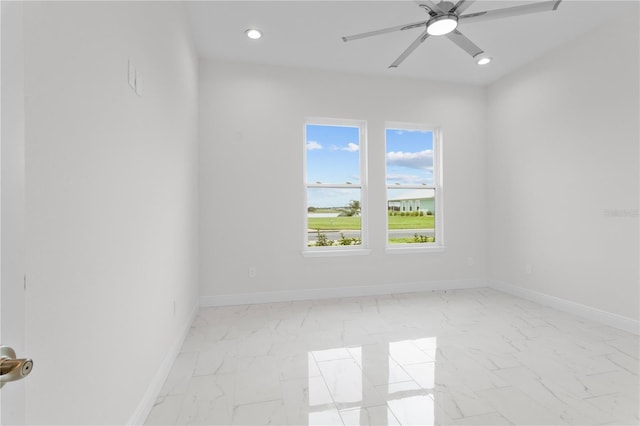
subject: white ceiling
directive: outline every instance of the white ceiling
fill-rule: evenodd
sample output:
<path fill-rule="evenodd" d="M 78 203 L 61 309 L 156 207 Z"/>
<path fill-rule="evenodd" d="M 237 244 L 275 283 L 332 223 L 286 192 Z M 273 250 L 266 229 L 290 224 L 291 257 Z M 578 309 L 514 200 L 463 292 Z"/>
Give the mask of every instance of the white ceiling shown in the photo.
<path fill-rule="evenodd" d="M 629 13 L 637 14 L 637 1 L 594 1 L 564 0 L 556 11 L 531 14 L 484 22 L 461 24 L 458 29 L 494 59 L 491 64 L 481 67 L 464 51 L 444 37 L 430 37 L 420 46 L 396 69 L 387 68 L 421 32 L 419 28 L 345 42 L 340 37 L 418 21 L 425 19 L 426 14 L 414 1 L 195 1 L 186 3 L 187 13 L 200 57 L 237 61 L 416 78 L 479 85 L 487 85 L 555 48 L 599 27 L 608 21 Z M 537 2 L 535 1 L 498 1 L 478 0 L 464 12 L 468 13 Z M 260 28 L 264 34 L 262 39 L 254 42 L 245 36 L 244 31 L 249 28 Z"/>

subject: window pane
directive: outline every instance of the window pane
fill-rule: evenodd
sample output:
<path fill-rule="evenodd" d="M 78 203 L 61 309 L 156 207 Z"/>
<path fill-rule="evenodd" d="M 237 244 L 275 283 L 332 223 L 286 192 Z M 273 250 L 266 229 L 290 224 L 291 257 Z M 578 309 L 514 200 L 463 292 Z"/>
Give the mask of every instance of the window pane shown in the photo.
<path fill-rule="evenodd" d="M 418 185 L 422 184 L 429 185 L 434 185 L 433 168 L 433 131 L 393 129 L 386 129 L 386 155 L 387 177 L 387 185 Z"/>
<path fill-rule="evenodd" d="M 387 190 L 388 218 L 388 230 L 389 244 L 412 243 L 435 243 L 435 189 L 397 189 L 393 188 Z"/>
<path fill-rule="evenodd" d="M 306 124 L 306 152 L 307 162 L 306 166 L 307 176 L 307 183 L 332 183 L 336 184 L 353 183 L 360 183 L 360 168 L 359 153 L 360 143 L 358 127 L 339 126 Z"/>
<path fill-rule="evenodd" d="M 307 194 L 308 206 L 307 210 L 308 246 L 330 245 L 334 246 L 345 245 L 361 245 L 361 224 L 360 197 L 361 193 L 359 188 L 307 188 Z"/>

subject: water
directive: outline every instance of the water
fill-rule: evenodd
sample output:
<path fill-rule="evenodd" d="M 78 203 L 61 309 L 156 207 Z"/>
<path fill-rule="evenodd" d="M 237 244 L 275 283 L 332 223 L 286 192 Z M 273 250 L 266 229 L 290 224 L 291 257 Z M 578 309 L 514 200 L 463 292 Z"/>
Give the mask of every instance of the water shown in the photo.
<path fill-rule="evenodd" d="M 339 215 L 339 213 L 309 213 L 306 215 L 310 218 L 323 218 L 338 217 Z"/>

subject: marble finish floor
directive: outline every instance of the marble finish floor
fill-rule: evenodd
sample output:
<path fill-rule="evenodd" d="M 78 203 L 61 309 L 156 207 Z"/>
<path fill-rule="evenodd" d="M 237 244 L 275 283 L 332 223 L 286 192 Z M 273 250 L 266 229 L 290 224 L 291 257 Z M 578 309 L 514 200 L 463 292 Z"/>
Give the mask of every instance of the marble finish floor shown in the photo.
<path fill-rule="evenodd" d="M 489 289 L 472 289 L 392 295 L 210 308 L 201 309 L 146 424 L 156 424 L 389 425 L 639 425 L 638 336 Z"/>

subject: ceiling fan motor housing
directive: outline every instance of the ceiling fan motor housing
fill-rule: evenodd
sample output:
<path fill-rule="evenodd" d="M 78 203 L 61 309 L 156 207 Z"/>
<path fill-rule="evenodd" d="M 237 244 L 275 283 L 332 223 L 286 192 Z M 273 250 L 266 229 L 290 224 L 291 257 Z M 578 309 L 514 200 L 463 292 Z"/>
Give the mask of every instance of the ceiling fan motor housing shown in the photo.
<path fill-rule="evenodd" d="M 437 6 L 443 11 L 450 11 L 454 8 L 454 4 L 452 2 L 446 1 L 441 1 Z"/>

